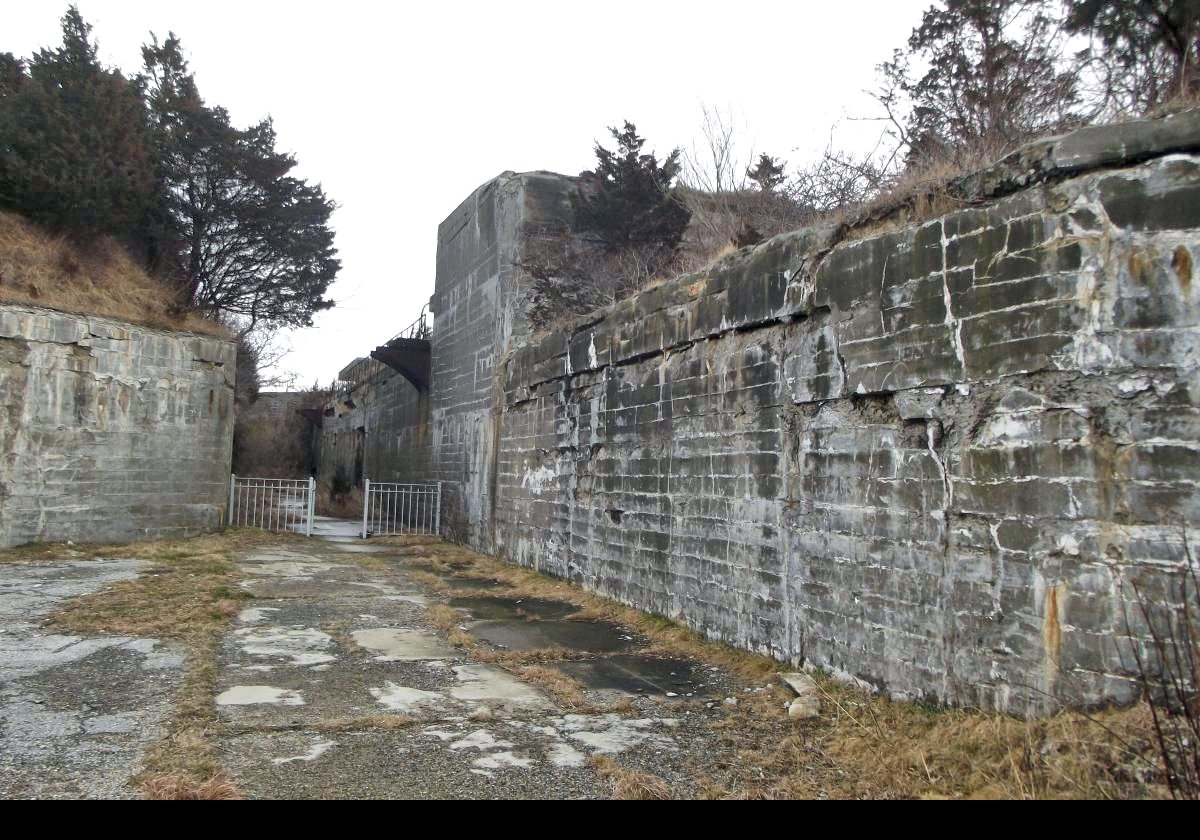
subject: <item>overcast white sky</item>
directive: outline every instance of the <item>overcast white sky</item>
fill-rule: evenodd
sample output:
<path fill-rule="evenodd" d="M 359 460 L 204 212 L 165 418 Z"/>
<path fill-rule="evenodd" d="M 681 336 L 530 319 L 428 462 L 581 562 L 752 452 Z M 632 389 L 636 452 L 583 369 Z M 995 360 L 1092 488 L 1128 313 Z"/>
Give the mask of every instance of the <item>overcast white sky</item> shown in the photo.
<path fill-rule="evenodd" d="M 864 143 L 872 129 L 844 119 L 872 111 L 864 90 L 875 86 L 875 67 L 903 43 L 931 0 L 826 0 L 687 2 L 575 2 L 328 2 L 241 0 L 79 0 L 80 11 L 93 26 L 103 59 L 132 73 L 140 67 L 140 47 L 151 33 L 180 35 L 205 100 L 228 108 L 238 125 L 273 116 L 281 147 L 297 155 L 300 175 L 320 182 L 340 207 L 333 218 L 343 270 L 331 290 L 338 307 L 319 316 L 314 327 L 288 336 L 293 349 L 281 365 L 305 384 L 331 381 L 339 369 L 412 322 L 433 291 L 437 225 L 475 188 L 504 170 L 550 170 L 573 174 L 592 166 L 592 141 L 607 139 L 604 128 L 628 118 L 659 152 L 693 143 L 699 135 L 702 104 L 731 111 L 746 128 L 747 144 L 798 163 L 822 150 L 836 122 L 841 143 Z M 23 56 L 59 41 L 59 20 L 68 2 L 7 0 L 0 22 L 0 50 Z"/>

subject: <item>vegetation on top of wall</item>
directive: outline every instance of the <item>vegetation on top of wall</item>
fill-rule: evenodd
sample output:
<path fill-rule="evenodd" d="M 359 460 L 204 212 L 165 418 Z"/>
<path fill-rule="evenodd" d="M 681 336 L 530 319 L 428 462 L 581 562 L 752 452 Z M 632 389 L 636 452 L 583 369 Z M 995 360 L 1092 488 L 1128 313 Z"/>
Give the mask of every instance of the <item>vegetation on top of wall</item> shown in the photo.
<path fill-rule="evenodd" d="M 178 308 L 171 288 L 153 276 L 114 238 L 102 235 L 83 245 L 61 234 L 54 235 L 16 214 L 0 212 L 0 303 L 31 305 L 80 314 L 103 316 L 126 322 L 163 329 L 184 330 L 227 337 L 227 330 L 218 322 Z"/>
<path fill-rule="evenodd" d="M 929 7 L 902 46 L 878 66 L 879 87 L 872 93 L 876 111 L 864 118 L 882 126 L 876 143 L 865 153 L 839 147 L 833 138 L 818 158 L 793 167 L 780 157 L 741 147 L 750 131 L 736 126 L 731 114 L 705 107 L 699 142 L 680 157 L 672 194 L 690 214 L 690 223 L 669 260 L 657 260 L 651 269 L 613 280 L 623 262 L 638 262 L 636 251 L 611 252 L 600 262 L 573 243 L 548 237 L 533 241 L 526 269 L 535 279 L 534 325 L 539 327 L 589 311 L 673 275 L 701 269 L 722 255 L 790 230 L 820 224 L 859 226 L 899 209 L 908 223 L 961 207 L 967 202 L 953 187 L 953 182 L 1002 158 L 1034 139 L 1088 125 L 1158 114 L 1196 104 L 1200 89 L 1200 0 L 1133 0 L 1121 4 L 1094 0 L 944 0 Z"/>
<path fill-rule="evenodd" d="M 23 281 L 43 305 L 88 308 L 101 298 L 125 299 L 126 320 L 157 321 L 157 302 L 168 297 L 172 308 L 222 322 L 240 334 L 289 326 L 309 326 L 314 314 L 333 305 L 324 295 L 339 269 L 330 221 L 334 206 L 319 186 L 294 176 L 295 158 L 276 149 L 277 138 L 269 118 L 243 129 L 233 126 L 227 112 L 202 100 L 178 38 L 153 39 L 143 48 L 144 72 L 132 77 L 101 63 L 91 29 L 73 5 L 62 18 L 62 44 L 24 59 L 0 53 L 0 210 L 21 215 L 74 245 L 78 254 L 125 248 L 128 263 L 156 279 L 165 292 L 151 295 L 146 312 L 137 312 L 141 296 L 129 294 L 116 278 L 138 272 L 101 272 L 87 278 L 97 293 L 52 292 L 46 283 Z M 85 258 L 79 265 L 83 273 L 98 267 Z"/>
<path fill-rule="evenodd" d="M 622 129 L 608 129 L 617 146 L 614 151 L 595 143 L 596 168 L 580 174 L 580 185 L 571 196 L 572 217 L 561 230 L 544 232 L 527 240 L 522 267 L 534 279 L 528 318 L 539 328 L 567 314 L 583 314 L 636 291 L 650 279 L 673 268 L 691 213 L 674 186 L 680 172 L 681 149 L 672 150 L 661 163 L 653 152 L 644 152 L 646 141 L 631 122 L 625 121 Z"/>

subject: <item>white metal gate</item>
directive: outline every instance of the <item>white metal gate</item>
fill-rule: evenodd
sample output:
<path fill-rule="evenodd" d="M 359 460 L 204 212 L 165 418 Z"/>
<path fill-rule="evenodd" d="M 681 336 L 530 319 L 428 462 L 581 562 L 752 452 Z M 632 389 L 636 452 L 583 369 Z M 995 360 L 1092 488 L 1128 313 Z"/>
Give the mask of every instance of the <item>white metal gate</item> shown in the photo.
<path fill-rule="evenodd" d="M 311 536 L 315 502 L 315 480 L 311 478 L 298 480 L 232 476 L 230 488 L 228 522 L 230 526 L 299 533 Z"/>
<path fill-rule="evenodd" d="M 441 483 L 407 484 L 366 481 L 364 485 L 364 505 L 361 537 L 399 535 L 438 535 L 440 530 Z"/>

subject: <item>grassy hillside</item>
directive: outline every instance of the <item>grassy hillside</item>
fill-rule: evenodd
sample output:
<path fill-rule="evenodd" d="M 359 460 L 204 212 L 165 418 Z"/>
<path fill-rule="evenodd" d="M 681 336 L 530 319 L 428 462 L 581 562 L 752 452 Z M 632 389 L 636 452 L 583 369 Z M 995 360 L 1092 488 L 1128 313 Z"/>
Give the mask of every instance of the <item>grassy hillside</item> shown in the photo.
<path fill-rule="evenodd" d="M 196 314 L 176 312 L 173 293 L 163 282 L 147 274 L 123 248 L 112 240 L 100 240 L 86 247 L 79 246 L 62 237 L 49 234 L 18 215 L 0 212 L 0 303 L 26 304 L 75 313 L 101 316 L 152 327 L 222 335 L 226 333 L 219 324 Z"/>

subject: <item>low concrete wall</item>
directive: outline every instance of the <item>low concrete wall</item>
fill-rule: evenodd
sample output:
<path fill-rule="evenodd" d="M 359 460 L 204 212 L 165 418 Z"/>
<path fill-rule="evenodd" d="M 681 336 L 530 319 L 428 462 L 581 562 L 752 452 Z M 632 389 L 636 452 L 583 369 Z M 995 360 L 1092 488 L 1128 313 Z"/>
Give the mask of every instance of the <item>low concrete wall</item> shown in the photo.
<path fill-rule="evenodd" d="M 1177 606 L 1175 584 L 1189 560 L 1185 537 L 1200 513 L 1200 311 L 1195 272 L 1200 246 L 1200 114 L 1085 132 L 1033 145 L 967 183 L 975 206 L 924 223 L 868 235 L 829 228 L 791 233 L 627 300 L 519 349 L 506 366 L 493 504 L 497 553 L 647 610 L 681 620 L 714 639 L 837 672 L 904 697 L 1023 713 L 1136 699 L 1133 648 L 1152 664 L 1155 656 L 1128 586 L 1135 579 L 1159 607 Z"/>
<path fill-rule="evenodd" d="M 103 319 L 20 306 L 0 305 L 0 547 L 35 541 L 118 542 L 137 538 L 186 536 L 221 527 L 227 501 L 234 413 L 233 400 L 235 348 L 232 342 L 199 335 L 161 331 Z"/>

